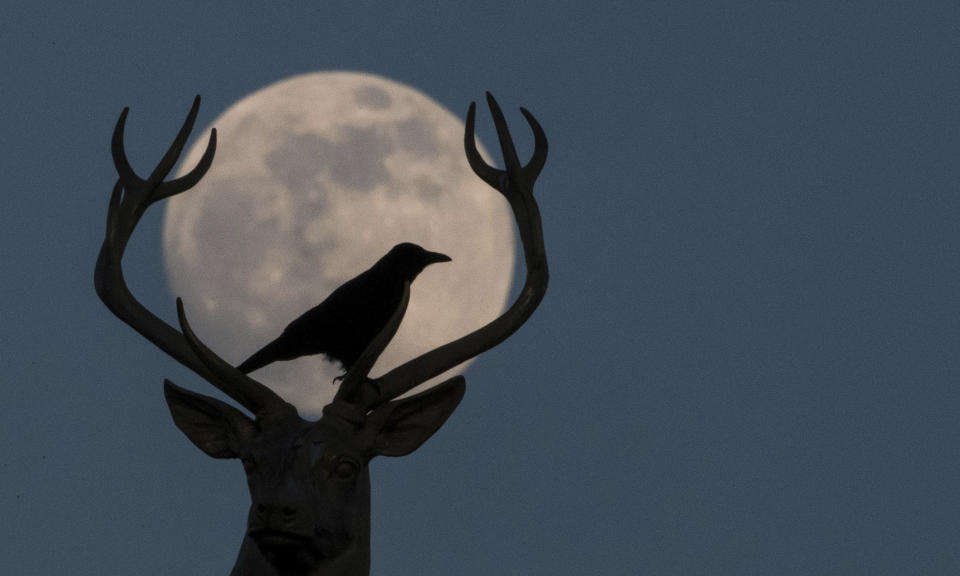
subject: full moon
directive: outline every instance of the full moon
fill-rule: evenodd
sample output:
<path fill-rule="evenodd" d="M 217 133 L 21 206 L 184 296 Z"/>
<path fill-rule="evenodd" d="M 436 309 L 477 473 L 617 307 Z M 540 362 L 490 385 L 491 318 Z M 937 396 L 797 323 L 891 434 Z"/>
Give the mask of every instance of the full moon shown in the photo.
<path fill-rule="evenodd" d="M 408 241 L 451 256 L 454 261 L 430 266 L 412 283 L 410 304 L 399 331 L 370 374 L 376 376 L 420 354 L 482 326 L 504 310 L 513 274 L 515 240 L 509 204 L 471 172 L 463 153 L 464 123 L 424 93 L 375 75 L 345 72 L 324 72 L 298 76 L 275 83 L 241 99 L 212 123 L 218 130 L 218 149 L 211 169 L 193 189 L 168 200 L 163 225 L 164 259 L 172 293 L 183 297 L 187 313 L 199 336 L 222 357 L 235 365 L 277 336 L 290 321 L 321 301 L 339 285 L 368 268 L 397 243 Z M 307 414 L 315 415 L 333 398 L 339 367 L 316 355 L 273 364 L 252 374 Z M 195 166 L 208 139 L 204 132 L 182 162 L 181 173 Z M 463 372 L 465 363 L 450 373 Z"/>

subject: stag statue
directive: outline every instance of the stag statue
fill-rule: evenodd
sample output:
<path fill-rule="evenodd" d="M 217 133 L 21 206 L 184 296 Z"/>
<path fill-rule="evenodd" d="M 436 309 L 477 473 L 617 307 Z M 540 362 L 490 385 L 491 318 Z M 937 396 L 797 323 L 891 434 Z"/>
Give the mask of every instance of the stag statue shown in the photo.
<path fill-rule="evenodd" d="M 129 165 L 124 148 L 124 128 L 129 108 L 120 113 L 112 138 L 112 156 L 119 175 L 109 203 L 106 232 L 95 270 L 95 287 L 100 298 L 113 313 L 170 356 L 186 366 L 245 408 L 253 417 L 225 402 L 164 382 L 165 398 L 175 423 L 194 444 L 213 458 L 238 458 L 243 464 L 251 496 L 247 527 L 232 575 L 369 575 L 370 557 L 370 484 L 368 463 L 376 455 L 399 456 L 409 454 L 435 433 L 456 408 L 465 392 L 465 378 L 459 375 L 420 393 L 400 398 L 414 387 L 493 347 L 509 337 L 529 318 L 547 291 L 548 273 L 538 207 L 532 195 L 533 185 L 547 158 L 547 139 L 539 124 L 527 110 L 520 108 L 535 136 L 535 149 L 528 165 L 519 161 L 502 112 L 491 94 L 486 94 L 504 158 L 504 171 L 490 166 L 480 157 L 474 138 L 475 102 L 467 112 L 464 144 L 469 165 L 480 178 L 507 197 L 518 225 L 527 271 L 524 287 L 509 309 L 485 326 L 410 360 L 372 381 L 369 371 L 398 328 L 409 299 L 409 284 L 389 322 L 345 375 L 336 394 L 317 422 L 302 419 L 294 407 L 268 388 L 221 359 L 197 337 L 187 321 L 182 300 L 176 299 L 180 331 L 150 312 L 131 294 L 124 280 L 121 262 L 129 237 L 149 205 L 190 189 L 201 179 L 213 161 L 216 145 L 215 128 L 197 166 L 184 176 L 165 182 L 188 138 L 199 110 L 199 95 L 172 145 L 148 178 L 140 178 Z"/>

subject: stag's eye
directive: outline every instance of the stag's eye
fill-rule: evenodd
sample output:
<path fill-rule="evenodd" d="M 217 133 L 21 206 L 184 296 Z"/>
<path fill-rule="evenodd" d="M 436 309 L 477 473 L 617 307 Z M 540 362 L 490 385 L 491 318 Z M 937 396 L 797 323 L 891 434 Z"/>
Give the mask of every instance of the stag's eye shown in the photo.
<path fill-rule="evenodd" d="M 351 458 L 345 457 L 341 457 L 337 462 L 334 471 L 335 476 L 339 479 L 344 480 L 351 480 L 359 473 L 360 467 L 358 463 Z"/>
<path fill-rule="evenodd" d="M 249 458 L 241 458 L 241 462 L 246 473 L 248 474 L 252 473 L 255 468 L 255 464 L 253 460 Z"/>

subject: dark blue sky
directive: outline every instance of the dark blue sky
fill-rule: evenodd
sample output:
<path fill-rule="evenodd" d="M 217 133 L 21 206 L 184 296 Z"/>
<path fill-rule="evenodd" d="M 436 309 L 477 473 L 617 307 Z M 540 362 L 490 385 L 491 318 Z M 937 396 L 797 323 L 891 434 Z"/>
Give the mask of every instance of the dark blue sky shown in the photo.
<path fill-rule="evenodd" d="M 0 572 L 7 574 L 227 574 L 241 541 L 248 497 L 240 463 L 205 457 L 175 429 L 162 398 L 162 377 L 207 394 L 211 389 L 112 316 L 94 295 L 92 276 L 113 180 L 108 138 L 120 110 L 132 106 L 127 141 L 132 163 L 144 172 L 158 160 L 197 93 L 204 97 L 199 124 L 205 125 L 244 95 L 290 75 L 331 68 L 370 72 L 413 85 L 460 115 L 490 89 L 505 108 L 523 152 L 531 145 L 517 106 L 532 110 L 551 138 L 550 159 L 537 185 L 552 273 L 550 290 L 540 309 L 519 333 L 470 368 L 465 401 L 438 435 L 412 456 L 373 463 L 373 574 L 670 575 L 957 574 L 960 570 L 960 219 L 960 6 L 953 2 L 881 3 L 758 2 L 663 3 L 434 3 L 326 2 L 290 9 L 284 3 L 234 2 L 227 8 L 170 0 L 160 3 L 20 3 L 4 7 L 0 25 L 0 173 L 4 188 L 0 213 L 0 360 L 4 379 L 0 393 Z M 173 298 L 164 282 L 158 209 L 144 220 L 125 260 L 131 287 L 144 302 L 173 321 Z"/>

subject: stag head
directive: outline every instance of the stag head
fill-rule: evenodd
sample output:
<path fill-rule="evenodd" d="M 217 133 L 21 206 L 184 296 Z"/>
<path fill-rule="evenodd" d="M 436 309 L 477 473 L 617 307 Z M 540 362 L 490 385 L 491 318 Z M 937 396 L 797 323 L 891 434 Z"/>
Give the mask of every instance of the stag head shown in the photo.
<path fill-rule="evenodd" d="M 346 377 L 333 402 L 324 408 L 322 417 L 314 423 L 300 418 L 293 406 L 275 396 L 257 410 L 253 419 L 227 403 L 183 389 L 165 380 L 165 396 L 176 424 L 196 446 L 214 458 L 240 458 L 246 473 L 251 499 L 246 536 L 256 547 L 245 544 L 238 565 L 245 566 L 265 560 L 280 574 L 365 574 L 369 571 L 370 487 L 368 464 L 375 455 L 402 456 L 413 452 L 443 424 L 462 399 L 465 389 L 464 377 L 456 377 L 416 395 L 364 408 L 347 397 L 362 384 L 371 385 L 365 374 L 398 328 L 410 296 L 408 284 L 402 301 L 390 321 Z M 178 317 L 186 340 L 218 381 L 226 383 L 237 379 L 255 382 L 212 353 L 195 335 L 184 313 L 182 301 L 177 301 Z"/>
<path fill-rule="evenodd" d="M 504 156 L 505 170 L 494 169 L 481 159 L 474 140 L 475 103 L 468 108 L 465 139 L 466 158 L 477 175 L 506 196 L 519 226 L 527 268 L 526 282 L 518 298 L 506 312 L 480 329 L 413 359 L 375 380 L 368 377 L 369 371 L 398 328 L 409 302 L 409 283 L 392 318 L 346 374 L 333 401 L 325 407 L 319 421 L 302 420 L 294 407 L 268 388 L 221 359 L 200 340 L 189 325 L 181 299 L 177 299 L 179 331 L 148 311 L 128 291 L 120 264 L 129 237 L 149 204 L 188 190 L 200 180 L 212 162 L 216 146 L 215 129 L 198 166 L 181 178 L 164 182 L 186 142 L 200 106 L 198 96 L 175 141 L 148 179 L 139 178 L 129 165 L 122 145 L 127 108 L 122 112 L 113 134 L 112 151 L 119 178 L 110 200 L 106 236 L 96 265 L 95 284 L 98 294 L 111 311 L 176 360 L 184 364 L 244 407 L 251 416 L 225 402 L 164 382 L 164 392 L 175 423 L 195 445 L 212 457 L 241 459 L 252 499 L 246 533 L 232 575 L 361 575 L 369 573 L 370 493 L 369 462 L 375 455 L 402 456 L 412 452 L 437 431 L 456 408 L 465 392 L 465 379 L 460 375 L 415 395 L 400 397 L 425 381 L 502 342 L 525 322 L 544 296 L 548 276 L 538 209 L 531 188 L 545 161 L 547 150 L 546 136 L 532 115 L 521 109 L 535 135 L 535 152 L 526 167 L 519 163 L 503 116 L 492 95 L 487 96 Z"/>

